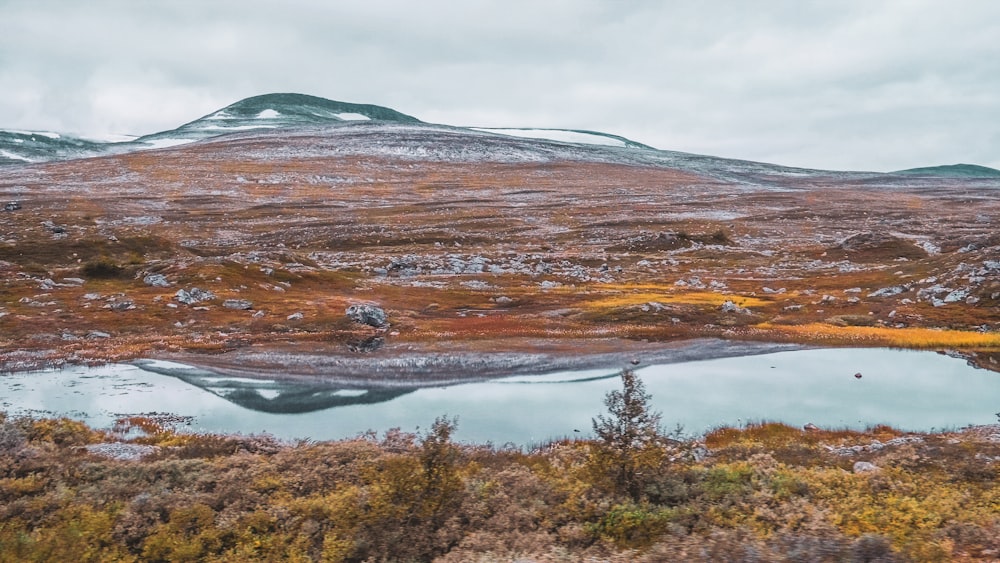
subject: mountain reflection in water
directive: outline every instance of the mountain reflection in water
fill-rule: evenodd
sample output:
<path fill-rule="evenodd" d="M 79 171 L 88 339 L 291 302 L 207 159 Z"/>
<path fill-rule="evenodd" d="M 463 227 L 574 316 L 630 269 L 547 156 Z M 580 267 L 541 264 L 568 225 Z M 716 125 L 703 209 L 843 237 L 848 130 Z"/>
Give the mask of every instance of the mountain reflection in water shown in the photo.
<path fill-rule="evenodd" d="M 313 383 L 229 377 L 198 368 L 164 362 L 143 360 L 134 363 L 144 370 L 177 378 L 244 408 L 260 412 L 278 414 L 296 414 L 354 405 L 367 405 L 389 401 L 412 392 L 417 388 L 382 387 L 362 388 L 347 388 L 319 383 Z"/>
<path fill-rule="evenodd" d="M 368 405 L 385 402 L 415 392 L 421 387 L 349 387 L 310 382 L 282 381 L 226 376 L 196 367 L 153 360 L 140 360 L 133 363 L 143 370 L 173 377 L 204 390 L 241 407 L 260 412 L 279 414 L 295 414 L 356 405 Z M 620 377 L 618 371 L 605 370 L 596 375 L 589 374 L 579 377 L 560 377 L 556 379 L 540 379 L 536 377 L 520 379 L 514 376 L 500 381 L 505 384 L 518 385 L 564 384 L 593 382 Z"/>

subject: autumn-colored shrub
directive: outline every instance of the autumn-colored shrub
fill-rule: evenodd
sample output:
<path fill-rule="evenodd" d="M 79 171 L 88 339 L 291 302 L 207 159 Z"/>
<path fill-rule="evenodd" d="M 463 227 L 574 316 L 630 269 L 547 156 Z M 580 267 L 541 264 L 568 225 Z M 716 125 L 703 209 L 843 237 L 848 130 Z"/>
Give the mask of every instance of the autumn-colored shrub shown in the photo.
<path fill-rule="evenodd" d="M 102 434 L 88 427 L 85 423 L 67 418 L 54 418 L 52 419 L 41 419 L 25 421 L 23 427 L 28 439 L 34 442 L 49 442 L 59 446 L 77 446 L 95 442 L 102 438 Z"/>
<path fill-rule="evenodd" d="M 628 455 L 654 452 L 633 476 L 642 485 L 637 500 L 615 480 L 621 459 L 600 451 L 600 441 L 559 441 L 528 451 L 456 444 L 451 439 L 455 422 L 441 418 L 423 435 L 396 431 L 337 442 L 282 444 L 256 437 L 184 436 L 167 431 L 154 438 L 164 445 L 158 454 L 132 461 L 106 459 L 84 452 L 81 443 L 115 438 L 65 420 L 2 419 L 17 454 L 4 456 L 0 465 L 0 562 L 65 560 L 104 561 L 469 561 L 707 561 L 725 560 L 894 561 L 989 560 L 998 550 L 1000 491 L 995 485 L 1000 446 L 976 429 L 946 435 L 901 433 L 884 426 L 861 431 L 801 430 L 769 422 L 713 431 L 701 441 L 661 441 L 655 449 L 627 448 Z M 874 471 L 853 473 L 852 463 L 859 458 L 876 465 Z"/>

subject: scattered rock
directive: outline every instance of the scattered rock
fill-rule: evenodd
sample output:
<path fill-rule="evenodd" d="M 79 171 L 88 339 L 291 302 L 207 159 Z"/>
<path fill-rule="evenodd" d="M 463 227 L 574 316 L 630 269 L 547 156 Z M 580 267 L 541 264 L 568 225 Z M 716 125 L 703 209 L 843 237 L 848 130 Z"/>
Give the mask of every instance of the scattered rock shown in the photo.
<path fill-rule="evenodd" d="M 155 287 L 169 287 L 170 283 L 163 274 L 150 274 L 143 277 L 143 282 L 147 285 Z"/>
<path fill-rule="evenodd" d="M 286 319 L 291 321 L 294 320 L 300 320 L 304 318 L 304 316 L 302 312 L 297 312 L 287 316 Z"/>
<path fill-rule="evenodd" d="M 41 225 L 54 234 L 66 234 L 66 228 L 55 224 L 51 221 L 43 221 Z"/>
<path fill-rule="evenodd" d="M 815 424 L 811 423 L 808 423 L 803 426 L 803 429 L 806 431 L 813 432 L 821 430 Z"/>
<path fill-rule="evenodd" d="M 3 207 L 3 211 L 7 212 L 11 212 L 16 211 L 22 209 L 20 202 L 14 201 L 6 202 Z"/>
<path fill-rule="evenodd" d="M 226 299 L 223 303 L 223 307 L 228 309 L 241 310 L 249 310 L 253 308 L 253 305 L 251 301 L 240 299 Z"/>
<path fill-rule="evenodd" d="M 195 287 L 188 290 L 182 289 L 177 291 L 174 298 L 184 304 L 191 305 L 204 301 L 215 299 L 215 294 L 210 291 Z"/>
<path fill-rule="evenodd" d="M 109 308 L 113 311 L 120 312 L 135 308 L 134 302 L 126 299 L 127 300 L 123 300 L 112 302 L 104 307 Z"/>
<path fill-rule="evenodd" d="M 79 278 L 64 278 L 63 282 L 61 283 L 56 282 L 48 278 L 38 280 L 40 289 L 44 291 L 49 291 L 56 288 L 73 288 L 81 286 L 86 281 Z"/>
<path fill-rule="evenodd" d="M 841 447 L 826 446 L 827 450 L 834 454 L 844 456 L 848 456 L 881 451 L 887 447 L 894 447 L 914 443 L 920 443 L 925 440 L 919 436 L 903 436 L 891 439 L 883 443 L 877 440 L 872 441 L 870 444 L 864 445 L 841 446 Z"/>
<path fill-rule="evenodd" d="M 494 297 L 494 302 L 499 305 L 505 305 L 509 304 L 513 302 L 513 299 L 510 298 L 506 296 L 499 296 L 495 298 Z"/>
<path fill-rule="evenodd" d="M 138 460 L 145 456 L 158 452 L 160 448 L 158 446 L 139 444 L 116 442 L 106 443 L 91 444 L 84 447 L 88 452 L 100 456 L 111 459 L 120 460 Z"/>
<path fill-rule="evenodd" d="M 93 330 L 88 333 L 87 336 L 88 339 L 104 339 L 112 337 L 109 333 L 101 331 Z"/>
<path fill-rule="evenodd" d="M 880 470 L 879 467 L 870 462 L 864 461 L 859 461 L 854 463 L 853 468 L 853 473 L 861 473 L 876 472 Z"/>
<path fill-rule="evenodd" d="M 692 460 L 696 462 L 700 462 L 708 458 L 710 451 L 706 448 L 702 444 L 691 449 L 688 453 Z"/>
<path fill-rule="evenodd" d="M 946 303 L 952 303 L 966 300 L 969 296 L 969 288 L 961 288 L 950 292 L 944 297 L 943 302 Z"/>
<path fill-rule="evenodd" d="M 753 313 L 749 309 L 740 307 L 730 300 L 727 300 L 720 305 L 719 310 L 725 313 L 751 314 Z"/>
<path fill-rule="evenodd" d="M 903 293 L 908 290 L 903 286 L 889 286 L 891 287 L 882 288 L 873 292 L 868 294 L 868 297 L 889 297 Z"/>
<path fill-rule="evenodd" d="M 361 304 L 355 304 L 348 307 L 345 312 L 347 316 L 356 322 L 379 328 L 388 327 L 387 316 L 384 310 L 376 304 L 368 303 Z"/>
<path fill-rule="evenodd" d="M 924 438 L 920 436 L 902 436 L 900 437 L 894 438 L 886 441 L 884 445 L 887 446 L 896 446 L 913 443 L 924 443 Z"/>
<path fill-rule="evenodd" d="M 459 283 L 464 287 L 475 290 L 484 290 L 495 289 L 489 283 L 482 280 L 469 280 Z"/>
<path fill-rule="evenodd" d="M 643 312 L 651 312 L 649 311 L 657 312 L 661 312 L 669 309 L 669 307 L 659 302 L 652 301 L 642 305 L 640 308 Z"/>

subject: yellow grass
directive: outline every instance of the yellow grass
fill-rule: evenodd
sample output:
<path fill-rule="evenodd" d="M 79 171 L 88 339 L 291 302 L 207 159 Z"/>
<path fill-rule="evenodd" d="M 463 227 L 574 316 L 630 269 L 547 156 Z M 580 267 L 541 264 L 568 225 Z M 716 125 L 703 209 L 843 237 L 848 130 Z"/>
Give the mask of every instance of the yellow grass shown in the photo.
<path fill-rule="evenodd" d="M 953 330 L 942 330 L 926 328 L 859 327 L 855 326 L 840 327 L 817 323 L 793 326 L 775 325 L 763 323 L 756 328 L 780 333 L 806 340 L 831 340 L 912 348 L 954 347 L 959 348 L 1000 348 L 1000 334 Z"/>
<path fill-rule="evenodd" d="M 666 304 L 674 303 L 718 307 L 726 301 L 731 301 L 742 307 L 758 307 L 768 304 L 768 302 L 757 298 L 738 295 L 696 291 L 694 292 L 649 292 L 623 293 L 611 295 L 583 303 L 584 306 L 596 309 L 604 309 L 639 305 L 650 302 L 657 302 Z"/>

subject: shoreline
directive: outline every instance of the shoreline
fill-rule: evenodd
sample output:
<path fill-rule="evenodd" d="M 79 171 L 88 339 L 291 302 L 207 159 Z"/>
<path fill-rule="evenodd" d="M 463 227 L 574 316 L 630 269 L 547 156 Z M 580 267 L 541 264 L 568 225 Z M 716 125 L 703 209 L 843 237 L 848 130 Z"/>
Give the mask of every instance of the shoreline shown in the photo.
<path fill-rule="evenodd" d="M 448 342 L 421 344 L 408 343 L 388 344 L 377 352 L 348 354 L 318 346 L 243 348 L 219 355 L 205 355 L 186 353 L 165 354 L 126 362 L 148 371 L 169 375 L 180 372 L 191 374 L 191 367 L 205 374 L 247 378 L 319 383 L 364 388 L 408 388 L 469 383 L 520 375 L 540 375 L 554 372 L 593 369 L 619 369 L 808 349 L 816 347 L 798 344 L 735 341 L 707 338 L 700 338 L 672 342 L 639 342 L 620 339 L 505 339 L 456 344 Z M 157 361 L 172 362 L 189 366 L 182 368 L 157 365 Z"/>

